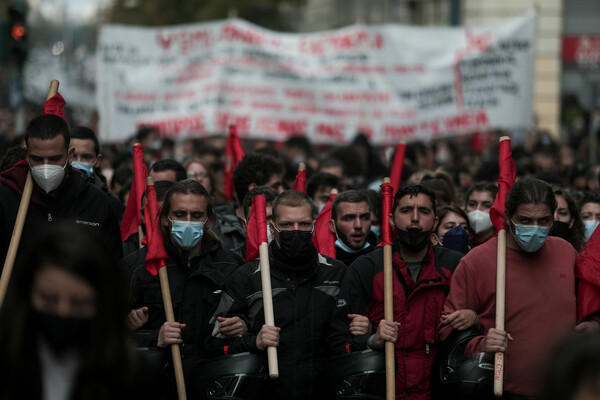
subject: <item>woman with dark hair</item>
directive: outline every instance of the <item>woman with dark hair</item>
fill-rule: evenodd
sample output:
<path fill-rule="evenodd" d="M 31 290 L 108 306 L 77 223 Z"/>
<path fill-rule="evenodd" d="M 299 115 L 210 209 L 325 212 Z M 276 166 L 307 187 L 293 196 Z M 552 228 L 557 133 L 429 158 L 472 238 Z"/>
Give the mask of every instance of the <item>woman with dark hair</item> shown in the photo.
<path fill-rule="evenodd" d="M 430 236 L 431 244 L 446 247 L 460 252 L 466 254 L 469 248 L 468 243 L 471 230 L 467 214 L 457 206 L 449 205 L 438 208 L 437 215 L 439 221 Z"/>
<path fill-rule="evenodd" d="M 188 179 L 192 179 L 202 184 L 211 196 L 215 205 L 218 205 L 226 202 L 224 195 L 218 188 L 213 170 L 207 163 L 196 157 L 194 157 L 185 161 L 183 165 L 187 172 Z"/>
<path fill-rule="evenodd" d="M 562 189 L 555 189 L 554 192 L 557 203 L 557 208 L 554 214 L 554 222 L 549 235 L 560 237 L 569 242 L 579 253 L 585 245 L 584 238 L 584 224 L 581 218 L 579 209 L 576 204 L 575 201 L 567 191 Z"/>
<path fill-rule="evenodd" d="M 136 356 L 127 344 L 127 333 L 124 321 L 126 307 L 125 284 L 101 239 L 85 228 L 76 225 L 54 226 L 33 240 L 31 246 L 15 269 L 0 314 L 0 399 L 95 399 L 138 398 Z"/>

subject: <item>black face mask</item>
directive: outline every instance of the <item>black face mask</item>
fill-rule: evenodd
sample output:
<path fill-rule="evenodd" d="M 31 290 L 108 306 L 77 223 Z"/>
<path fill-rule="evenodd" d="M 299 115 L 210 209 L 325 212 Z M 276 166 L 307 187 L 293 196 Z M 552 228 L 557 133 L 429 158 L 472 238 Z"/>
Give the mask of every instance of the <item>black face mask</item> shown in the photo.
<path fill-rule="evenodd" d="M 285 262 L 294 265 L 299 265 L 306 264 L 314 258 L 316 251 L 312 241 L 312 231 L 290 230 L 281 230 L 279 233 L 279 251 Z"/>
<path fill-rule="evenodd" d="M 568 223 L 560 221 L 554 221 L 552 228 L 550 231 L 549 235 L 559 237 L 566 240 L 568 236 L 570 228 Z"/>
<path fill-rule="evenodd" d="M 33 315 L 34 322 L 37 327 L 39 332 L 55 352 L 59 354 L 64 353 L 67 349 L 78 347 L 88 339 L 91 332 L 91 318 L 83 318 L 63 317 L 56 315 L 34 310 Z"/>
<path fill-rule="evenodd" d="M 428 244 L 431 232 L 432 231 L 420 231 L 417 229 L 410 229 L 406 231 L 398 229 L 397 231 L 397 235 L 395 239 L 398 245 L 400 245 L 404 248 L 411 252 L 415 253 L 420 251 Z"/>

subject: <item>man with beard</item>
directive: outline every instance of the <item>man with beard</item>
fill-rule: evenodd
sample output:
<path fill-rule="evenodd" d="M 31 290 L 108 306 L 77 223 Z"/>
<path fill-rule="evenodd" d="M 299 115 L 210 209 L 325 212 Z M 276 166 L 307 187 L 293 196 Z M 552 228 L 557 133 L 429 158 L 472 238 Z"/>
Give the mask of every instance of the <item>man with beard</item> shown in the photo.
<path fill-rule="evenodd" d="M 330 325 L 336 306 L 339 290 L 346 268 L 341 262 L 317 253 L 312 241 L 314 230 L 314 204 L 306 194 L 292 189 L 279 195 L 272 203 L 273 222 L 269 223 L 273 240 L 269 246 L 275 327 L 265 325 L 259 259 L 241 267 L 232 274 L 223 292 L 219 306 L 212 320 L 215 324 L 219 317 L 239 317 L 246 321 L 248 330 L 238 338 L 227 340 L 215 330 L 211 347 L 212 355 L 219 355 L 246 352 L 266 354 L 266 347 L 273 346 L 278 348 L 279 379 L 268 380 L 259 398 L 288 400 L 318 398 L 314 385 L 315 378 L 320 366 L 329 357 L 328 338 L 331 331 Z"/>
<path fill-rule="evenodd" d="M 377 238 L 375 234 L 371 232 L 371 215 L 368 196 L 365 192 L 353 190 L 343 192 L 337 196 L 332 203 L 331 212 L 332 219 L 329 222 L 329 229 L 335 234 L 336 238 L 335 246 L 337 259 L 349 265 L 359 257 L 372 251 L 377 246 Z"/>
<path fill-rule="evenodd" d="M 343 282 L 341 299 L 335 320 L 335 335 L 349 334 L 346 349 L 356 351 L 368 348 L 383 349 L 385 340 L 395 343 L 396 369 L 396 398 L 431 399 L 429 383 L 431 367 L 435 356 L 442 307 L 449 288 L 451 275 L 463 254 L 446 248 L 431 245 L 428 239 L 437 222 L 435 195 L 421 184 L 399 189 L 395 196 L 392 214 L 388 216 L 392 227 L 398 231 L 393 244 L 393 299 L 394 321 L 384 321 L 383 249 L 379 248 L 357 259 L 350 267 Z M 444 317 L 444 322 L 458 329 L 463 329 L 476 323 L 476 314 L 467 310 L 459 310 L 454 313 Z"/>

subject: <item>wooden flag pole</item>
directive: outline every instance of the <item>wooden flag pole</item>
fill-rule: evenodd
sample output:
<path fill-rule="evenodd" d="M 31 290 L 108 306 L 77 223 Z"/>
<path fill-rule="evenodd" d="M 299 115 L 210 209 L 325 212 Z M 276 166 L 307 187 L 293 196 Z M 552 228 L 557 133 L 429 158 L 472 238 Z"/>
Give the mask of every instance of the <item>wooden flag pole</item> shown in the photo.
<path fill-rule="evenodd" d="M 498 231 L 497 250 L 497 267 L 496 290 L 496 314 L 495 325 L 496 329 L 505 330 L 505 290 L 506 268 L 506 247 L 507 233 L 505 229 Z M 503 391 L 504 361 L 504 354 L 501 352 L 495 352 L 495 359 L 494 382 L 494 395 L 498 398 L 502 397 Z M 511 139 L 507 136 L 504 136 L 499 139 L 500 142 Z"/>
<path fill-rule="evenodd" d="M 178 396 L 178 400 L 187 400 L 186 391 L 179 345 L 177 343 L 170 345 L 176 381 Z M 167 270 L 166 265 L 160 267 L 159 272 L 159 276 L 164 308 L 167 322 L 175 322 L 174 314 Z M 154 181 L 152 177 L 147 177 L 146 182 L 147 186 L 154 186 Z"/>
<path fill-rule="evenodd" d="M 261 281 L 263 297 L 263 305 L 265 325 L 271 326 L 275 326 L 273 306 L 272 292 L 270 268 L 267 237 L 265 228 L 268 229 L 266 222 L 266 208 L 256 206 L 256 222 L 259 234 L 259 239 L 261 242 L 259 246 L 259 258 L 261 274 Z M 277 352 L 276 347 L 268 346 L 267 351 L 269 374 L 270 379 L 277 379 L 279 376 Z"/>
<path fill-rule="evenodd" d="M 7 254 L 0 279 L 0 306 L 2 305 L 8 286 L 9 281 L 11 276 L 25 221 L 33 189 L 33 182 L 31 172 L 28 171 L 26 180 L 21 197 L 20 203 Z M 52 80 L 48 91 L 47 100 L 57 94 L 59 86 L 59 82 L 56 80 Z"/>
<path fill-rule="evenodd" d="M 387 244 L 383 246 L 384 268 L 384 317 L 386 321 L 394 322 L 393 303 L 393 278 L 392 255 L 392 244 Z M 395 352 L 394 343 L 387 341 L 385 343 L 385 357 L 386 379 L 386 400 L 395 400 L 395 381 L 396 377 L 395 368 Z M 384 178 L 384 183 L 390 183 L 391 181 L 389 177 Z M 389 217 L 386 215 L 382 216 L 382 220 Z"/>

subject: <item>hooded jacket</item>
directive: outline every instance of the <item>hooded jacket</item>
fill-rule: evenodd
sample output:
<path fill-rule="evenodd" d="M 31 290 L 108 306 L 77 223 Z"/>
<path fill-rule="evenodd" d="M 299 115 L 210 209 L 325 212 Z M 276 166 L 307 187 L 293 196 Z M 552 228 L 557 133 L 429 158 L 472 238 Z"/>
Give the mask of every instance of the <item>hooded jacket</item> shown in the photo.
<path fill-rule="evenodd" d="M 68 166 L 67 176 L 59 188 L 51 195 L 44 194 L 34 183 L 31 199 L 20 242 L 19 253 L 27 247 L 27 238 L 31 237 L 42 228 L 52 223 L 68 221 L 87 226 L 95 230 L 99 230 L 110 248 L 110 254 L 114 256 L 115 264 L 122 255 L 122 247 L 120 239 L 119 223 L 106 194 L 85 179 L 80 171 Z M 3 261 L 6 257 L 18 211 L 29 167 L 26 161 L 21 161 L 12 168 L 0 174 L 0 257 Z"/>

